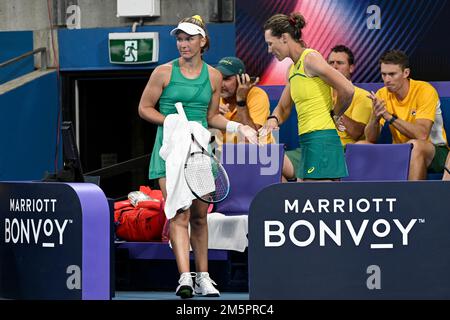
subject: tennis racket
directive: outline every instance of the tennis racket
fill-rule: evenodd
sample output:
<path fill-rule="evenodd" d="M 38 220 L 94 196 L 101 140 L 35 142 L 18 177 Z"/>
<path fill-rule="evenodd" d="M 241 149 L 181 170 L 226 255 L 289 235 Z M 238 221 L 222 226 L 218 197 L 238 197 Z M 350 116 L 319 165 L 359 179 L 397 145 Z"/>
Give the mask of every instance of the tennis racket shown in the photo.
<path fill-rule="evenodd" d="M 192 139 L 184 166 L 185 180 L 193 195 L 198 199 L 206 203 L 211 204 L 221 202 L 228 196 L 230 189 L 230 185 L 228 176 L 224 168 L 218 159 L 214 155 L 203 148 L 191 132 L 191 139 Z M 182 103 L 180 102 L 175 103 L 178 114 L 187 120 Z"/>

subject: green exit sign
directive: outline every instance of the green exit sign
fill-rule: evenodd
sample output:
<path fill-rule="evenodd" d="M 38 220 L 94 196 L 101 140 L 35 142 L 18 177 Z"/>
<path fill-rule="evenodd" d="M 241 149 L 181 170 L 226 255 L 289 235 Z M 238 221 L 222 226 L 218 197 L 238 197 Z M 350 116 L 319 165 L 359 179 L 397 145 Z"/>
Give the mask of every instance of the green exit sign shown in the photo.
<path fill-rule="evenodd" d="M 158 60 L 159 44 L 158 32 L 137 32 L 133 33 L 109 33 L 109 51 L 110 63 L 119 64 L 141 64 L 157 62 Z"/>

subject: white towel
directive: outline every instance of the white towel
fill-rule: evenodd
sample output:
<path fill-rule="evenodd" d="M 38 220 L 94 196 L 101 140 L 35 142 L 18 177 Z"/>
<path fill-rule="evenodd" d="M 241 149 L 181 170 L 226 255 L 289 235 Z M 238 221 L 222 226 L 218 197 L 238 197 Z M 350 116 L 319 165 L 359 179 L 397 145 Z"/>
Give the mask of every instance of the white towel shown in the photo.
<path fill-rule="evenodd" d="M 208 249 L 229 250 L 244 252 L 248 245 L 248 215 L 243 215 L 227 216 L 221 213 L 214 212 L 207 215 L 208 231 Z M 191 233 L 191 228 L 189 224 L 188 229 L 189 236 Z M 168 245 L 172 248 L 170 240 Z M 190 251 L 192 251 L 192 246 L 190 246 Z"/>

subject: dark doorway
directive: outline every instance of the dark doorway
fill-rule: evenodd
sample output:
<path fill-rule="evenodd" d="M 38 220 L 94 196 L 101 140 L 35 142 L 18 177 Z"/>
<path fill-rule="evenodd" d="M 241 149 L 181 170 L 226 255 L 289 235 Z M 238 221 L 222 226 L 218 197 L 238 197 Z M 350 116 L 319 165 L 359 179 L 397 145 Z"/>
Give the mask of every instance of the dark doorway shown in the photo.
<path fill-rule="evenodd" d="M 129 75 L 104 74 L 86 75 L 71 77 L 71 81 L 65 83 L 65 89 L 71 82 L 74 88 L 77 79 L 79 102 L 79 132 L 80 142 L 79 149 L 84 172 L 96 171 L 103 168 L 110 168 L 114 170 L 102 170 L 100 176 L 100 185 L 106 196 L 117 199 L 126 196 L 130 191 L 138 190 L 140 185 L 149 185 L 148 174 L 149 157 L 128 166 L 119 164 L 150 154 L 152 150 L 157 127 L 141 119 L 138 114 L 138 106 L 142 92 L 147 82 L 151 71 L 145 74 Z M 75 103 L 68 103 L 65 107 L 64 117 L 75 118 Z"/>

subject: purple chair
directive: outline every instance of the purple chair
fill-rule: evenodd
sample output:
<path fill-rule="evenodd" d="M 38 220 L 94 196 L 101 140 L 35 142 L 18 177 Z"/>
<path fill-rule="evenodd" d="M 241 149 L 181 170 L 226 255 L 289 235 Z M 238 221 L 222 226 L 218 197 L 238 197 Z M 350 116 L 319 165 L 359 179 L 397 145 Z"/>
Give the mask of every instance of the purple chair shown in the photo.
<path fill-rule="evenodd" d="M 347 144 L 345 155 L 349 176 L 341 180 L 346 181 L 403 181 L 408 180 L 409 166 L 412 144 L 374 144 L 370 145 L 362 144 Z"/>
<path fill-rule="evenodd" d="M 230 192 L 227 198 L 223 201 L 217 204 L 214 210 L 227 215 L 233 215 L 248 214 L 250 205 L 257 193 L 267 186 L 272 184 L 281 182 L 281 178 L 284 154 L 284 144 L 270 144 L 262 146 L 247 144 L 224 144 L 221 157 L 221 161 L 230 179 Z"/>

